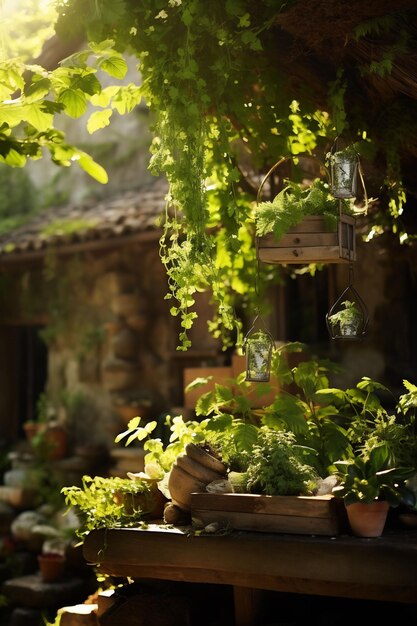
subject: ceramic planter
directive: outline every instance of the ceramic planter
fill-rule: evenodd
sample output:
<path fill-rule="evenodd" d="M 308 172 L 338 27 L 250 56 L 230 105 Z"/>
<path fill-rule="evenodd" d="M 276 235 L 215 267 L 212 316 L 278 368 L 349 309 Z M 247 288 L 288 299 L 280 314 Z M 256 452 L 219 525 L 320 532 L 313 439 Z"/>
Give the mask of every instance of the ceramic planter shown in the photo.
<path fill-rule="evenodd" d="M 382 535 L 387 517 L 389 508 L 388 502 L 384 501 L 375 501 L 371 503 L 356 502 L 346 506 L 347 515 L 352 531 L 356 536 L 363 537 L 378 537 Z"/>

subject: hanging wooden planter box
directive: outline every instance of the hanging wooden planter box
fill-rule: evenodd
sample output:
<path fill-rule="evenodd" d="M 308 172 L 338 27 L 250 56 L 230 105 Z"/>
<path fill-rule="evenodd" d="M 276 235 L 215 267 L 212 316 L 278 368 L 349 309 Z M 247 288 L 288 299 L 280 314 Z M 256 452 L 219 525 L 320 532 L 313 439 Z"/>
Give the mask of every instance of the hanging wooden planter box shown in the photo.
<path fill-rule="evenodd" d="M 355 225 L 355 218 L 349 215 L 341 214 L 338 220 L 337 228 L 333 231 L 329 231 L 322 216 L 308 216 L 299 224 L 289 230 L 287 234 L 282 237 L 280 241 L 276 241 L 272 233 L 257 239 L 258 260 L 266 263 L 275 264 L 341 263 L 349 263 L 356 260 Z"/>
<path fill-rule="evenodd" d="M 223 526 L 231 529 L 264 532 L 272 532 L 294 534 L 310 534 L 328 536 L 338 535 L 345 527 L 345 515 L 343 501 L 331 495 L 309 497 L 305 496 L 267 496 L 263 495 L 230 493 L 224 494 L 200 493 L 192 493 L 191 498 L 191 515 L 194 524 L 217 522 Z"/>

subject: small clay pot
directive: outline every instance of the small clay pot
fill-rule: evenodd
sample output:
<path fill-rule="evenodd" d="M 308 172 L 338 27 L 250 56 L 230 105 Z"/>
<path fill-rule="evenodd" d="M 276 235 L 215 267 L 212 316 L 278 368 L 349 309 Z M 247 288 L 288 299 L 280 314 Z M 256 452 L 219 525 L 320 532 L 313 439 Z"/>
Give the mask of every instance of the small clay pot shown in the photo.
<path fill-rule="evenodd" d="M 40 570 L 41 576 L 43 582 L 53 582 L 59 580 L 62 576 L 64 572 L 65 568 L 65 558 L 63 555 L 55 553 L 48 553 L 44 554 L 38 554 L 38 562 Z"/>
<path fill-rule="evenodd" d="M 358 502 L 348 505 L 346 508 L 348 518 L 353 534 L 360 537 L 378 537 L 382 535 L 385 525 L 389 508 L 388 502 L 384 501 L 375 501 L 371 503 Z"/>
<path fill-rule="evenodd" d="M 47 460 L 58 460 L 66 457 L 68 449 L 68 433 L 66 429 L 59 424 L 51 424 L 45 429 L 44 434 L 45 440 L 47 447 Z"/>

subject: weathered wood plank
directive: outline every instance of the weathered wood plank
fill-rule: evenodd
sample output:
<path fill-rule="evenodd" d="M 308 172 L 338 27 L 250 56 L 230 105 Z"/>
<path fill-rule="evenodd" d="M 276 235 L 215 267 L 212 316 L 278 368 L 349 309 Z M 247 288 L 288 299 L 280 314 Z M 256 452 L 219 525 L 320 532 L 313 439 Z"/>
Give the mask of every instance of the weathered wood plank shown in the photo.
<path fill-rule="evenodd" d="M 258 257 L 260 261 L 272 264 L 297 264 L 313 262 L 318 263 L 341 263 L 348 262 L 347 259 L 341 258 L 338 246 L 317 246 L 319 247 L 302 248 L 304 247 L 281 248 L 258 248 Z"/>
<path fill-rule="evenodd" d="M 260 515 L 256 513 L 247 513 L 228 511 L 217 511 L 197 509 L 192 511 L 192 519 L 203 523 L 207 525 L 212 522 L 218 522 L 221 526 L 232 528 L 236 530 L 245 530 L 263 532 L 276 532 L 302 534 L 324 535 L 330 536 L 337 535 L 339 531 L 337 519 L 331 518 L 323 518 L 290 516 L 269 514 L 265 515 Z"/>
<path fill-rule="evenodd" d="M 271 496 L 256 494 L 240 494 L 236 493 L 218 494 L 214 494 L 203 492 L 191 494 L 191 500 L 192 506 L 199 509 L 253 513 L 271 514 L 291 516 L 320 517 L 327 518 L 330 516 L 336 516 L 338 508 L 338 501 L 333 495 L 317 496 Z"/>
<path fill-rule="evenodd" d="M 189 536 L 189 529 L 170 528 L 151 525 L 146 529 L 121 529 L 92 531 L 84 540 L 83 551 L 88 562 L 98 564 L 99 570 L 113 576 L 222 584 L 285 592 L 368 599 L 417 604 L 417 531 L 388 533 L 378 539 L 365 539 L 344 535 L 333 537 L 260 533 L 239 531 L 220 536 Z"/>
<path fill-rule="evenodd" d="M 291 229 L 278 241 L 272 233 L 257 238 L 257 251 L 259 260 L 266 263 L 277 264 L 324 263 L 343 263 L 356 260 L 355 233 L 355 217 L 343 214 L 339 218 L 336 228 L 330 228 L 322 216 L 310 216 Z"/>

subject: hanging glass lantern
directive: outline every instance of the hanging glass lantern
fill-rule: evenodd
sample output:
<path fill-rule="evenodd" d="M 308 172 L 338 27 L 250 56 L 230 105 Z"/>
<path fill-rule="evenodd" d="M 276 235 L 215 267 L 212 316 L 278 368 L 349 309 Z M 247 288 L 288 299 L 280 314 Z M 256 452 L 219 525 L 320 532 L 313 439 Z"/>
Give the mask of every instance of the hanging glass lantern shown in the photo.
<path fill-rule="evenodd" d="M 326 322 L 331 339 L 345 339 L 350 340 L 358 339 L 364 336 L 366 332 L 369 320 L 366 305 L 358 293 L 353 286 L 353 270 L 350 266 L 350 279 L 348 287 L 342 293 L 333 305 L 326 316 Z"/>
<path fill-rule="evenodd" d="M 252 326 L 245 337 L 243 344 L 243 352 L 246 357 L 246 381 L 257 382 L 268 382 L 270 379 L 270 370 L 272 350 L 274 343 L 272 336 L 266 329 L 260 329 L 256 330 L 255 327 L 258 317 L 257 315 Z"/>
<path fill-rule="evenodd" d="M 328 161 L 330 168 L 330 190 L 332 195 L 336 198 L 345 199 L 352 198 L 357 196 L 357 178 L 359 163 L 359 155 L 353 146 L 349 145 L 343 148 L 339 146 L 338 137 L 334 142 L 328 157 Z"/>

